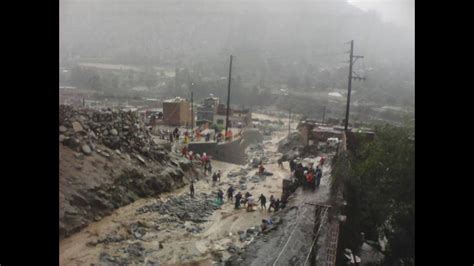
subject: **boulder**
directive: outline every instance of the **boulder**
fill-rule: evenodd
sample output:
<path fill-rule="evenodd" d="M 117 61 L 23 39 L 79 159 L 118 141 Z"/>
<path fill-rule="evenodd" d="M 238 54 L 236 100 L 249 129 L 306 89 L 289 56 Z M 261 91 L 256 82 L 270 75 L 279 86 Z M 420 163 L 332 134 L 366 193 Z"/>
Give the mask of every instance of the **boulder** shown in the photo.
<path fill-rule="evenodd" d="M 92 151 L 89 145 L 85 144 L 81 147 L 83 153 L 87 155 L 89 155 L 93 152 Z"/>
<path fill-rule="evenodd" d="M 67 137 L 63 140 L 63 144 L 64 144 L 72 149 L 75 149 L 80 146 L 80 141 L 78 139 L 74 138 L 67 138 Z"/>
<path fill-rule="evenodd" d="M 75 121 L 73 123 L 72 121 L 72 126 L 75 133 L 84 131 L 83 127 L 82 126 L 79 122 Z"/>
<path fill-rule="evenodd" d="M 61 133 L 65 133 L 67 130 L 68 129 L 64 126 L 62 124 L 59 128 L 59 132 Z"/>

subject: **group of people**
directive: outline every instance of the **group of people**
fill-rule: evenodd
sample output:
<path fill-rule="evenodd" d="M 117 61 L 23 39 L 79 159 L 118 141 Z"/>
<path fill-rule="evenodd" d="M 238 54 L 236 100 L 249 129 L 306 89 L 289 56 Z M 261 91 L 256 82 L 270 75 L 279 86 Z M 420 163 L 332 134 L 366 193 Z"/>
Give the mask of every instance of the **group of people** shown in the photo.
<path fill-rule="evenodd" d="M 232 130 L 230 129 L 223 133 L 219 131 L 213 130 L 209 130 L 204 134 L 202 128 L 197 128 L 193 130 L 186 130 L 182 131 L 177 126 L 173 131 L 167 130 L 160 130 L 160 138 L 165 139 L 167 135 L 168 140 L 172 143 L 179 142 L 180 136 L 184 136 L 182 143 L 187 144 L 194 140 L 199 141 L 204 137 L 204 141 L 208 142 L 212 139 L 218 143 L 224 141 L 230 141 L 234 138 Z M 236 135 L 240 136 L 241 132 Z"/>
<path fill-rule="evenodd" d="M 325 158 L 321 157 L 320 161 L 315 167 L 313 163 L 309 163 L 308 166 L 305 166 L 301 163 L 297 163 L 296 160 L 291 160 L 289 163 L 292 174 L 297 180 L 299 183 L 305 187 L 315 190 L 315 188 L 320 186 L 320 181 L 322 177 L 322 167 L 324 163 Z"/>
<path fill-rule="evenodd" d="M 272 194 L 270 198 L 270 203 L 267 210 L 267 199 L 262 193 L 256 202 L 254 196 L 250 192 L 246 192 L 243 196 L 241 192 L 238 192 L 234 195 L 235 190 L 233 186 L 230 186 L 227 191 L 227 198 L 228 202 L 234 202 L 234 209 L 240 209 L 241 205 L 246 206 L 247 211 L 254 211 L 253 207 L 259 203 L 261 208 L 261 209 L 269 211 L 273 208 L 274 211 L 277 211 L 282 208 L 286 207 L 286 202 L 280 201 L 280 199 L 275 199 Z"/>
<path fill-rule="evenodd" d="M 198 154 L 194 154 L 193 151 L 188 150 L 188 145 L 183 145 L 181 152 L 182 156 L 190 160 L 191 161 L 197 160 L 201 162 L 202 169 L 204 174 L 210 174 L 212 173 L 212 169 L 211 158 L 204 152 L 202 156 Z"/>

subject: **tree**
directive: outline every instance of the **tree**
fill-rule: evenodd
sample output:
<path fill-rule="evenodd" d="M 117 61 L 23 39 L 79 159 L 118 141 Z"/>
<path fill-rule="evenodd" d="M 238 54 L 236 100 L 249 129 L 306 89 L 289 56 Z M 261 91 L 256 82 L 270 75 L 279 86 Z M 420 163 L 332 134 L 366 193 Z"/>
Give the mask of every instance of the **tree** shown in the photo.
<path fill-rule="evenodd" d="M 360 229 L 366 233 L 367 238 L 378 239 L 382 230 L 389 241 L 386 263 L 390 264 L 400 259 L 406 262 L 414 258 L 414 184 L 415 180 L 414 169 L 414 142 L 409 139 L 413 132 L 410 126 L 398 127 L 386 125 L 376 128 L 376 138 L 371 142 L 365 142 L 359 149 L 355 150 L 351 161 L 352 165 L 351 183 L 349 187 L 353 189 L 350 202 L 358 206 L 357 213 L 353 214 L 360 223 Z"/>

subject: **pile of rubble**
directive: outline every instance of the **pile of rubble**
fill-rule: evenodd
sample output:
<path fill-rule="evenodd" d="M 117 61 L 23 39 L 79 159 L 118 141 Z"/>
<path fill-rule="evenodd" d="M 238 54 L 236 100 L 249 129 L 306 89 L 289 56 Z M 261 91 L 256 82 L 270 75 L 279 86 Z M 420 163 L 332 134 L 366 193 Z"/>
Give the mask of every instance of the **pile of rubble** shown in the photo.
<path fill-rule="evenodd" d="M 245 176 L 250 172 L 244 168 L 239 168 L 239 170 L 234 170 L 230 171 L 227 175 L 227 177 L 232 179 L 233 178 L 241 176 Z"/>
<path fill-rule="evenodd" d="M 59 108 L 59 141 L 74 150 L 89 155 L 94 151 L 106 157 L 110 156 L 110 152 L 100 150 L 96 144 L 100 144 L 119 153 L 126 153 L 135 154 L 136 158 L 143 163 L 146 163 L 142 156 L 158 160 L 162 160 L 167 152 L 163 150 L 171 148 L 155 144 L 148 130 L 135 113 L 113 110 L 109 108 L 101 110 L 85 109 L 80 109 L 65 105 L 60 105 Z"/>
<path fill-rule="evenodd" d="M 289 137 L 285 138 L 278 143 L 278 152 L 279 152 L 284 154 L 290 151 L 295 149 L 295 148 L 299 150 L 304 148 L 304 144 L 302 135 L 298 132 L 294 132 L 289 135 Z"/>
<path fill-rule="evenodd" d="M 204 218 L 211 215 L 218 207 L 214 203 L 217 193 L 212 194 L 200 193 L 191 198 L 187 193 L 176 197 L 171 198 L 165 202 L 158 201 L 158 202 L 139 208 L 136 212 L 139 214 L 150 212 L 158 212 L 162 215 L 168 215 L 172 217 L 176 217 L 182 221 L 191 221 L 197 223 L 205 222 Z"/>
<path fill-rule="evenodd" d="M 134 113 L 107 109 L 97 110 L 59 105 L 59 135 L 61 157 L 60 162 L 60 237 L 68 236 L 93 221 L 97 221 L 109 214 L 115 209 L 127 205 L 140 198 L 147 197 L 154 197 L 163 192 L 168 192 L 175 188 L 185 185 L 185 173 L 192 168 L 192 162 L 172 152 L 170 144 L 156 144 L 147 129 Z M 132 163 L 132 159 L 138 162 Z"/>
<path fill-rule="evenodd" d="M 245 150 L 245 153 L 249 159 L 249 163 L 253 168 L 257 168 L 260 163 L 263 162 L 264 164 L 269 162 L 269 159 L 265 152 L 265 150 L 262 143 L 257 143 L 257 144 L 253 144 L 248 146 Z"/>
<path fill-rule="evenodd" d="M 271 134 L 275 131 L 282 130 L 284 123 L 282 120 L 275 121 L 271 120 L 261 119 L 259 120 L 257 120 L 253 123 L 255 127 L 259 129 L 261 133 L 265 136 L 271 136 Z"/>
<path fill-rule="evenodd" d="M 116 252 L 112 255 L 105 252 L 102 252 L 99 257 L 100 261 L 107 264 L 116 265 L 127 265 L 139 263 L 139 264 L 144 265 L 154 265 L 154 262 L 149 261 L 145 264 L 145 259 L 146 255 L 145 253 L 145 249 L 139 241 L 135 243 L 129 244 L 126 248 L 122 248 Z"/>

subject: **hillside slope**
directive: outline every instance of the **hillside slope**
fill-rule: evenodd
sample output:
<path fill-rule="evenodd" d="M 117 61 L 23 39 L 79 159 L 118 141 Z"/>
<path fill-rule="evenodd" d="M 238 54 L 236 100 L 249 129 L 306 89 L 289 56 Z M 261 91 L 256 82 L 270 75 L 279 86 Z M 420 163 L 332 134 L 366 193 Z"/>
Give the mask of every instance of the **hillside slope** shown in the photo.
<path fill-rule="evenodd" d="M 133 202 L 138 198 L 158 196 L 161 192 L 166 192 L 185 185 L 188 177 L 200 175 L 193 171 L 191 162 L 172 152 L 169 144 L 156 144 L 145 128 L 132 113 L 110 111 L 96 111 L 85 109 L 77 110 L 67 106 L 60 106 L 59 180 L 60 220 L 60 238 L 63 238 L 79 230 L 91 222 L 96 221 L 109 214 L 115 209 Z"/>

